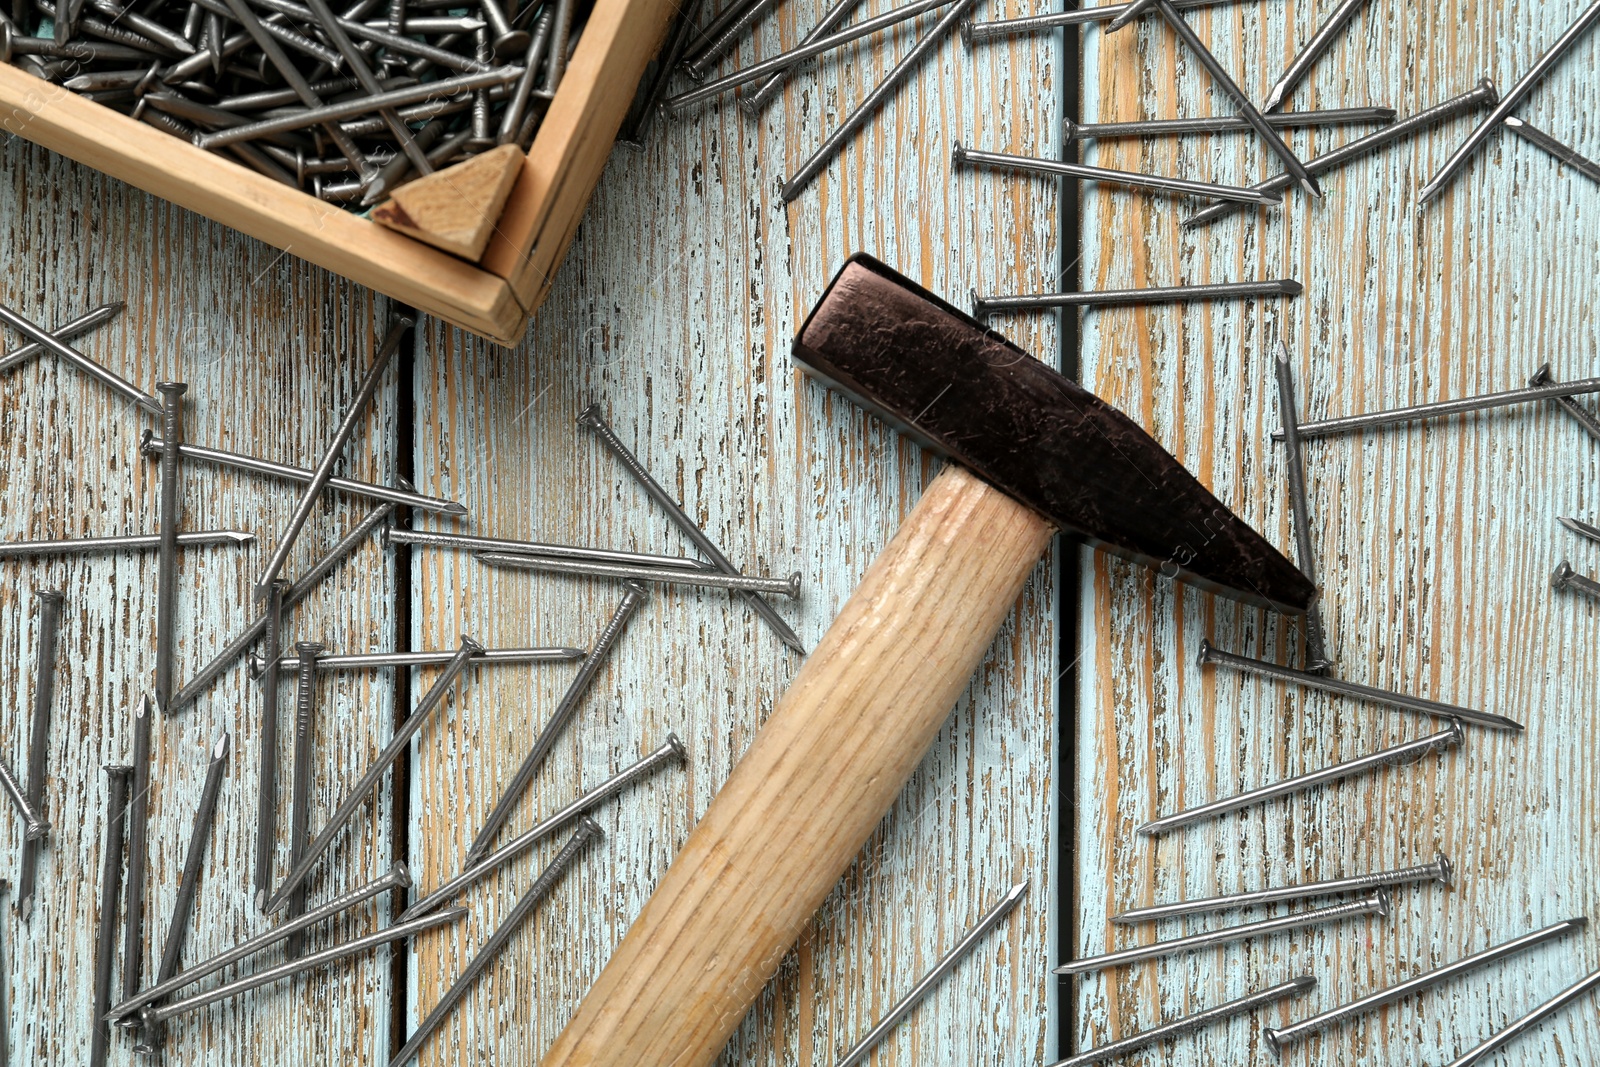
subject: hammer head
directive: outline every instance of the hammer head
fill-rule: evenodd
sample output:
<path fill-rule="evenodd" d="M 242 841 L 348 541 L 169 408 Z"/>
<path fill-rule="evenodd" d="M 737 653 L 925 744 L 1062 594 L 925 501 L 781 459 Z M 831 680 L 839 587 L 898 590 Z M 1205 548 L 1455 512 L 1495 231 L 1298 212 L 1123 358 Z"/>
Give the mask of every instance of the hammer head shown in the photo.
<path fill-rule="evenodd" d="M 1157 568 L 1163 574 L 1236 599 L 1290 613 L 1305 613 L 1316 598 L 1316 587 L 1289 560 L 1221 503 L 1133 420 L 953 306 L 870 257 L 857 254 L 838 273 L 793 342 L 793 358 L 802 370 L 838 389 L 925 445 L 951 458 L 1068 532 L 1104 550 Z"/>

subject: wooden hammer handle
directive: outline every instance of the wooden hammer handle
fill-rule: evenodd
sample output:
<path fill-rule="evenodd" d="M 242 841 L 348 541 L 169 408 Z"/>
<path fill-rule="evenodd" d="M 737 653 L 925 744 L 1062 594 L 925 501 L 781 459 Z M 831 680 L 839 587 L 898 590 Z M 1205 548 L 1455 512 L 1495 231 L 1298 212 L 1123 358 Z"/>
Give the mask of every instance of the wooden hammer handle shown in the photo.
<path fill-rule="evenodd" d="M 1054 531 L 1046 519 L 954 465 L 941 472 L 842 610 L 688 840 L 575 1015 L 543 1060 L 542 1067 L 704 1067 L 714 1061 L 804 927 L 894 802 L 969 682 Z"/>

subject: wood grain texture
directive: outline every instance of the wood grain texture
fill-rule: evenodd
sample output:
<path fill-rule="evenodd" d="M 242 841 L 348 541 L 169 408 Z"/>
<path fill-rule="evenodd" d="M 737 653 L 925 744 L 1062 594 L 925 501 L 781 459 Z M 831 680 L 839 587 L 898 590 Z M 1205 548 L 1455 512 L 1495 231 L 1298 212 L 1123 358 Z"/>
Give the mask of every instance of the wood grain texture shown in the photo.
<path fill-rule="evenodd" d="M 409 182 L 371 212 L 372 221 L 473 262 L 482 255 L 525 158 L 518 145 L 503 145 L 432 174 Z"/>
<path fill-rule="evenodd" d="M 1559 919 L 1590 911 L 1600 854 L 1599 740 L 1589 706 L 1597 672 L 1595 604 L 1551 593 L 1547 576 L 1561 557 L 1596 571 L 1596 552 L 1555 525 L 1557 514 L 1591 514 L 1596 446 L 1554 406 L 1513 410 L 1306 444 L 1306 465 L 1326 624 L 1341 677 L 1506 713 L 1530 725 L 1520 740 L 1473 729 L 1463 751 L 1228 817 L 1151 843 L 1133 832 L 1146 819 L 1372 750 L 1428 729 L 1410 717 L 1195 667 L 1202 637 L 1237 651 L 1297 661 L 1300 636 L 1279 619 L 1163 583 L 1103 557 L 1086 557 L 1077 684 L 1079 955 L 1149 940 L 1150 929 L 1116 932 L 1105 916 L 1122 907 L 1424 862 L 1440 847 L 1458 864 L 1457 888 L 1403 890 L 1392 920 L 1298 934 L 1086 979 L 1078 988 L 1078 1047 L 1116 1037 L 1301 972 L 1317 974 L 1323 986 L 1294 1007 L 1177 1040 L 1162 1051 L 1170 1065 L 1275 1060 L 1258 1027 L 1304 1016 Z M 1194 235 L 1179 230 L 1180 208 L 1152 198 L 1095 189 L 1085 200 L 1084 288 L 1293 276 L 1306 286 L 1296 301 L 1087 313 L 1083 320 L 1083 381 L 1137 417 L 1228 503 L 1283 547 L 1292 544 L 1282 451 L 1268 440 L 1278 421 L 1271 346 L 1281 333 L 1294 354 L 1302 418 L 1324 417 L 1518 386 L 1547 358 L 1559 378 L 1594 373 L 1600 190 L 1515 138 L 1495 137 L 1440 203 L 1419 215 L 1415 195 L 1472 125 L 1465 118 L 1328 175 L 1322 203 L 1291 192 L 1283 209 L 1239 217 Z M 1290 100 L 1291 108 L 1390 103 L 1406 115 L 1469 88 L 1485 72 L 1508 87 L 1583 6 L 1566 0 L 1546 4 L 1369 5 Z M 1594 934 L 1550 946 L 1340 1028 L 1284 1054 L 1284 1063 L 1444 1062 L 1594 967 Z M 1085 35 L 1085 118 L 1106 120 L 1232 112 L 1154 19 L 1132 32 Z M 1189 16 L 1224 64 L 1259 101 L 1332 6 L 1268 0 Z M 1231 136 L 1096 145 L 1087 162 L 1247 184 L 1280 169 L 1253 137 Z M 1591 157 L 1599 148 L 1600 38 L 1590 37 L 1532 95 L 1527 114 Z M 1573 1009 L 1486 1063 L 1550 1066 L 1592 1062 L 1600 1052 L 1600 1021 L 1589 1007 Z M 1310 155 L 1354 134 L 1329 131 L 1290 138 Z"/>

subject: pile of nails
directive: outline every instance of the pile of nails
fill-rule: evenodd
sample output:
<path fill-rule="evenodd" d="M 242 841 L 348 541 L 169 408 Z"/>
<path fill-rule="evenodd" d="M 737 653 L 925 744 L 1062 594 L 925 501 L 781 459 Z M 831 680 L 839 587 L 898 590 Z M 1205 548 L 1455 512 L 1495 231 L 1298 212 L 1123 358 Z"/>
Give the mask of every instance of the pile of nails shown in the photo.
<path fill-rule="evenodd" d="M 332 440 L 312 470 L 185 440 L 183 383 L 162 382 L 154 396 L 72 347 L 72 340 L 116 318 L 121 305 L 108 305 L 49 330 L 0 304 L 0 321 L 28 342 L 0 357 L 0 373 L 41 358 L 57 359 L 133 403 L 136 412 L 159 423 L 142 434 L 141 453 L 159 464 L 158 531 L 0 544 L 0 559 L 40 559 L 123 552 L 159 553 L 153 692 L 127 711 L 133 734 L 128 763 L 109 766 L 99 923 L 96 943 L 91 1067 L 105 1064 L 114 1034 L 129 1032 L 137 1049 L 156 1050 L 166 1021 L 195 1009 L 459 919 L 468 912 L 452 901 L 564 829 L 576 829 L 390 1062 L 395 1067 L 410 1061 L 578 856 L 602 834 L 589 813 L 623 789 L 688 757 L 676 735 L 514 834 L 507 827 L 544 761 L 578 710 L 651 585 L 699 586 L 744 597 L 786 646 L 805 651 L 767 596 L 798 597 L 800 579 L 742 575 L 591 406 L 577 420 L 704 555 L 697 559 L 414 528 L 418 514 L 460 524 L 469 512 L 458 502 L 332 474 L 414 322 L 401 315 L 384 336 Z M 404 864 L 324 902 L 309 899 L 358 811 L 450 695 L 483 666 L 577 662 L 576 674 L 474 839 L 459 873 L 415 898 L 389 926 L 307 953 L 307 933 L 366 902 L 414 888 Z M 399 552 L 434 549 L 471 552 L 483 566 L 594 577 L 621 586 L 620 599 L 586 651 L 569 647 L 486 648 L 468 635 L 448 650 L 334 654 L 314 640 L 283 641 L 293 608 L 375 535 Z M 191 709 L 215 681 L 248 658 L 259 684 L 259 785 L 251 882 L 267 928 L 204 961 L 184 963 L 183 948 L 229 756 L 229 735 L 221 731 L 208 752 L 208 765 L 174 905 L 159 949 L 149 936 L 151 746 L 157 719 Z M 301 486 L 294 511 L 253 584 L 255 619 L 179 685 L 177 597 L 182 553 L 193 549 L 242 547 L 256 540 L 249 531 L 183 530 L 185 472 L 219 466 Z M 438 669 L 428 689 L 357 780 L 339 787 L 341 802 L 314 833 L 309 822 L 318 678 L 362 670 Z M 18 910 L 26 918 L 34 895 L 40 854 L 51 833 L 45 786 L 60 623 L 74 590 L 39 593 L 38 656 L 26 782 L 0 758 L 0 784 L 24 824 Z M 325 493 L 367 500 L 375 507 L 292 583 L 281 575 Z M 274 871 L 279 842 L 280 682 L 294 684 L 288 870 Z M 246 969 L 219 984 L 196 990 L 193 983 L 247 960 Z M 381 707 L 370 716 L 374 734 L 388 733 L 393 708 Z M 122 963 L 120 995 L 111 994 L 118 947 Z"/>
<path fill-rule="evenodd" d="M 10 16 L 0 15 L 0 59 L 209 150 L 220 152 L 277 181 L 335 203 L 370 207 L 403 183 L 499 145 L 529 146 L 566 69 L 593 0 L 507 0 L 357 0 L 337 12 L 327 0 L 156 0 L 142 4 L 112 0 L 12 0 Z"/>

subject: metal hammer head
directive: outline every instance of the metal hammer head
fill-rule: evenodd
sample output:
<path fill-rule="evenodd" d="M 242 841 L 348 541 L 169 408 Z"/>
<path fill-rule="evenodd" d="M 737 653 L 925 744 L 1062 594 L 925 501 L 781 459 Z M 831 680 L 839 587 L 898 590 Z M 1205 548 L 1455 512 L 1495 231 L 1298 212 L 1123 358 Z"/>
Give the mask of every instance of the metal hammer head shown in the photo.
<path fill-rule="evenodd" d="M 1163 574 L 1227 596 L 1290 613 L 1304 613 L 1316 599 L 1316 587 L 1289 560 L 1224 505 L 1131 419 L 953 306 L 870 257 L 857 254 L 840 271 L 794 340 L 793 359 L 806 373 L 825 381 L 929 447 L 953 459 L 1070 533 L 1108 551 L 1159 569 Z"/>

